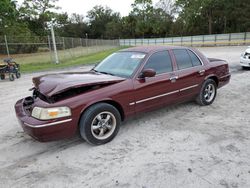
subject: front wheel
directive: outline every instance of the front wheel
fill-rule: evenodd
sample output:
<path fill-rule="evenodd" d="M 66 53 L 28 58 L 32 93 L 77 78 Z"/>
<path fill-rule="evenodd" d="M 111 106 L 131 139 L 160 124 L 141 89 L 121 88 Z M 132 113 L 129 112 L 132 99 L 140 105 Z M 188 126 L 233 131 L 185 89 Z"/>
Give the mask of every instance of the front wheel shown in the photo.
<path fill-rule="evenodd" d="M 81 137 L 89 143 L 95 145 L 99 145 L 104 144 L 111 141 L 117 134 L 118 133 L 121 122 L 121 117 L 119 111 L 113 106 L 109 104 L 105 103 L 98 103 L 88 108 L 87 110 L 82 116 L 80 120 L 80 133 Z"/>
<path fill-rule="evenodd" d="M 214 80 L 210 79 L 207 79 L 203 84 L 200 92 L 196 99 L 196 101 L 199 105 L 203 106 L 212 104 L 216 97 L 217 91 L 217 85 Z"/>
<path fill-rule="evenodd" d="M 21 76 L 21 73 L 20 72 L 16 72 L 16 77 L 18 80 Z"/>

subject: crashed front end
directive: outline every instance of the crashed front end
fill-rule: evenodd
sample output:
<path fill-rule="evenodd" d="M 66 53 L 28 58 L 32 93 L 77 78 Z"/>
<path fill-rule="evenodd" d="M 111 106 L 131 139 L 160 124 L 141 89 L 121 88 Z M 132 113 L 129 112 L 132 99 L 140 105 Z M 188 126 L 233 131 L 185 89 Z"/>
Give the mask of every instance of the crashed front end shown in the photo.
<path fill-rule="evenodd" d="M 250 47 L 248 47 L 248 48 L 242 55 L 241 53 L 240 61 L 240 65 L 243 67 L 250 67 Z"/>
<path fill-rule="evenodd" d="M 37 140 L 42 141 L 48 141 L 71 137 L 76 131 L 76 126 L 78 122 L 76 115 L 75 117 L 71 108 L 65 104 L 58 105 L 56 106 L 49 102 L 49 100 L 44 96 L 41 93 L 39 97 L 35 95 L 19 100 L 15 105 L 16 116 L 24 131 Z M 35 89 L 33 93 L 38 93 Z"/>
<path fill-rule="evenodd" d="M 75 73 L 70 76 L 69 74 L 47 75 L 40 77 L 33 78 L 33 82 L 35 87 L 31 89 L 33 91 L 32 96 L 27 97 L 16 102 L 15 106 L 16 116 L 24 131 L 37 140 L 42 141 L 49 141 L 72 137 L 76 132 L 78 128 L 78 124 L 81 113 L 92 96 L 94 92 L 98 92 L 100 89 L 121 81 L 122 79 L 113 77 L 112 79 L 107 76 L 100 76 L 98 83 L 91 77 L 99 75 L 85 74 L 79 74 L 77 77 L 82 82 L 76 82 L 76 74 Z M 57 79 L 61 76 L 61 80 Z"/>

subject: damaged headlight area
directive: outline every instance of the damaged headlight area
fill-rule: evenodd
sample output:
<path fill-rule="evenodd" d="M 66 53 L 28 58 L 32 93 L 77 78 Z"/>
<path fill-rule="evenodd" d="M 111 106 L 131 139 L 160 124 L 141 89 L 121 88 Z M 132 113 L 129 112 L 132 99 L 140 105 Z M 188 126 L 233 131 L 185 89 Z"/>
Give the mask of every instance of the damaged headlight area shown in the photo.
<path fill-rule="evenodd" d="M 47 120 L 59 118 L 71 116 L 71 112 L 70 108 L 66 107 L 58 107 L 48 108 L 34 107 L 32 111 L 32 117 L 33 117 L 40 120 Z"/>

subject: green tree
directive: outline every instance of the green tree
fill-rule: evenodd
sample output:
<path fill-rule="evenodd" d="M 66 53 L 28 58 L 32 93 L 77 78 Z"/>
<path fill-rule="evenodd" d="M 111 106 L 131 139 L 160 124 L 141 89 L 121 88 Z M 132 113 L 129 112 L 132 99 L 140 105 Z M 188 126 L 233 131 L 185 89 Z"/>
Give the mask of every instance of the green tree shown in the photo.
<path fill-rule="evenodd" d="M 176 6 L 179 11 L 179 20 L 182 19 L 184 24 L 183 28 L 186 34 L 210 34 L 214 33 L 237 32 L 242 32 L 249 31 L 250 27 L 250 19 L 249 21 L 250 13 L 250 4 L 248 0 L 229 0 L 231 1 L 225 0 L 177 0 Z"/>
<path fill-rule="evenodd" d="M 173 19 L 166 11 L 159 7 L 157 8 L 153 7 L 152 2 L 151 0 L 135 0 L 135 1 L 132 5 L 133 9 L 131 13 L 130 12 L 130 16 L 134 17 L 136 21 L 135 28 L 135 33 L 136 37 L 159 37 L 168 35 L 171 29 Z"/>
<path fill-rule="evenodd" d="M 137 21 L 136 16 L 135 16 L 131 14 L 130 15 L 122 18 L 121 21 L 122 28 L 121 32 L 121 36 L 119 37 L 124 38 L 135 38 L 135 34 L 136 26 Z"/>
<path fill-rule="evenodd" d="M 221 6 L 221 10 L 223 10 L 223 17 L 222 15 L 223 20 L 221 21 L 224 22 L 219 24 L 223 26 L 223 31 L 226 32 L 243 32 L 250 31 L 250 5 L 249 0 L 232 0 L 230 1 L 222 0 L 223 6 Z"/>
<path fill-rule="evenodd" d="M 172 27 L 173 21 L 173 17 L 171 16 L 162 9 L 160 8 L 155 9 L 154 7 L 153 12 L 149 20 L 151 24 L 152 28 L 152 33 L 156 36 L 164 37 L 171 34 L 170 32 Z"/>
<path fill-rule="evenodd" d="M 27 26 L 27 24 L 21 20 L 20 21 L 19 14 L 19 13 L 16 6 L 16 1 L 10 0 L 1 0 L 0 3 L 0 35 L 17 36 L 22 36 L 26 35 L 27 36 L 31 35 L 31 33 Z"/>
<path fill-rule="evenodd" d="M 57 21 L 58 25 L 57 26 L 56 33 L 61 36 L 70 37 L 85 38 L 85 34 L 89 32 L 89 29 L 87 24 L 84 20 L 84 18 L 82 15 L 76 14 L 72 14 L 70 18 L 68 18 L 68 16 L 66 13 L 62 15 L 58 15 Z"/>
<path fill-rule="evenodd" d="M 136 17 L 136 25 L 135 32 L 137 37 L 143 37 L 150 35 L 152 32 L 152 27 L 150 21 L 150 17 L 151 17 L 153 13 L 153 9 L 152 0 L 135 0 L 135 1 L 132 5 L 133 11 L 132 9 L 131 15 Z"/>
<path fill-rule="evenodd" d="M 16 5 L 15 1 L 9 0 L 1 0 L 0 3 L 0 35 L 2 35 L 6 34 L 9 29 L 16 21 L 18 13 L 16 9 Z"/>
<path fill-rule="evenodd" d="M 113 26 L 116 22 L 119 22 L 120 18 L 120 14 L 112 11 L 109 7 L 97 6 L 96 5 L 93 9 L 88 12 L 87 16 L 89 20 L 90 33 L 89 35 L 93 38 L 105 38 L 107 33 L 106 32 L 106 27 L 108 23 L 110 23 L 108 27 L 111 27 L 111 22 Z"/>
<path fill-rule="evenodd" d="M 122 28 L 122 24 L 120 19 L 118 20 L 114 20 L 110 22 L 109 21 L 106 25 L 106 28 L 105 37 L 109 39 L 116 39 L 120 37 L 121 36 Z"/>
<path fill-rule="evenodd" d="M 20 10 L 22 19 L 26 22 L 27 22 L 30 30 L 37 35 L 42 36 L 47 34 L 48 27 L 50 22 L 55 18 L 57 14 L 53 11 L 59 8 L 54 4 L 59 0 L 24 0 L 23 4 L 21 6 Z"/>
<path fill-rule="evenodd" d="M 214 18 L 214 12 L 219 6 L 221 2 L 221 0 L 176 0 L 176 4 L 180 11 L 180 17 L 185 20 L 185 29 L 189 32 L 197 33 L 196 32 L 198 31 L 195 29 L 200 28 L 197 30 L 203 33 L 203 29 L 202 28 L 205 24 L 208 29 L 208 34 L 212 34 L 213 32 L 213 27 L 212 29 Z"/>

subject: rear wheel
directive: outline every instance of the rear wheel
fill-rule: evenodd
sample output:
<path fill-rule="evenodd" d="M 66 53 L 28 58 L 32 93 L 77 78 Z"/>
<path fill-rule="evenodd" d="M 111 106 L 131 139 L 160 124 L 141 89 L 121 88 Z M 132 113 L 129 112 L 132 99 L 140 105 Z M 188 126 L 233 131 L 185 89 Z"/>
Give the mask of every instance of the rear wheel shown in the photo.
<path fill-rule="evenodd" d="M 214 80 L 210 79 L 207 79 L 203 84 L 200 92 L 196 99 L 196 101 L 199 105 L 203 106 L 212 104 L 216 97 L 217 91 L 217 85 Z"/>
<path fill-rule="evenodd" d="M 14 74 L 12 73 L 9 74 L 9 79 L 10 81 L 14 81 L 15 79 Z"/>
<path fill-rule="evenodd" d="M 82 116 L 80 120 L 80 133 L 81 137 L 89 143 L 95 145 L 99 145 L 104 144 L 112 140 L 117 134 L 118 133 L 121 122 L 121 117 L 119 111 L 113 106 L 109 104 L 105 103 L 98 103 L 88 108 L 87 110 Z"/>
<path fill-rule="evenodd" d="M 5 74 L 1 74 L 0 78 L 1 76 L 1 80 L 4 80 L 5 78 Z"/>

